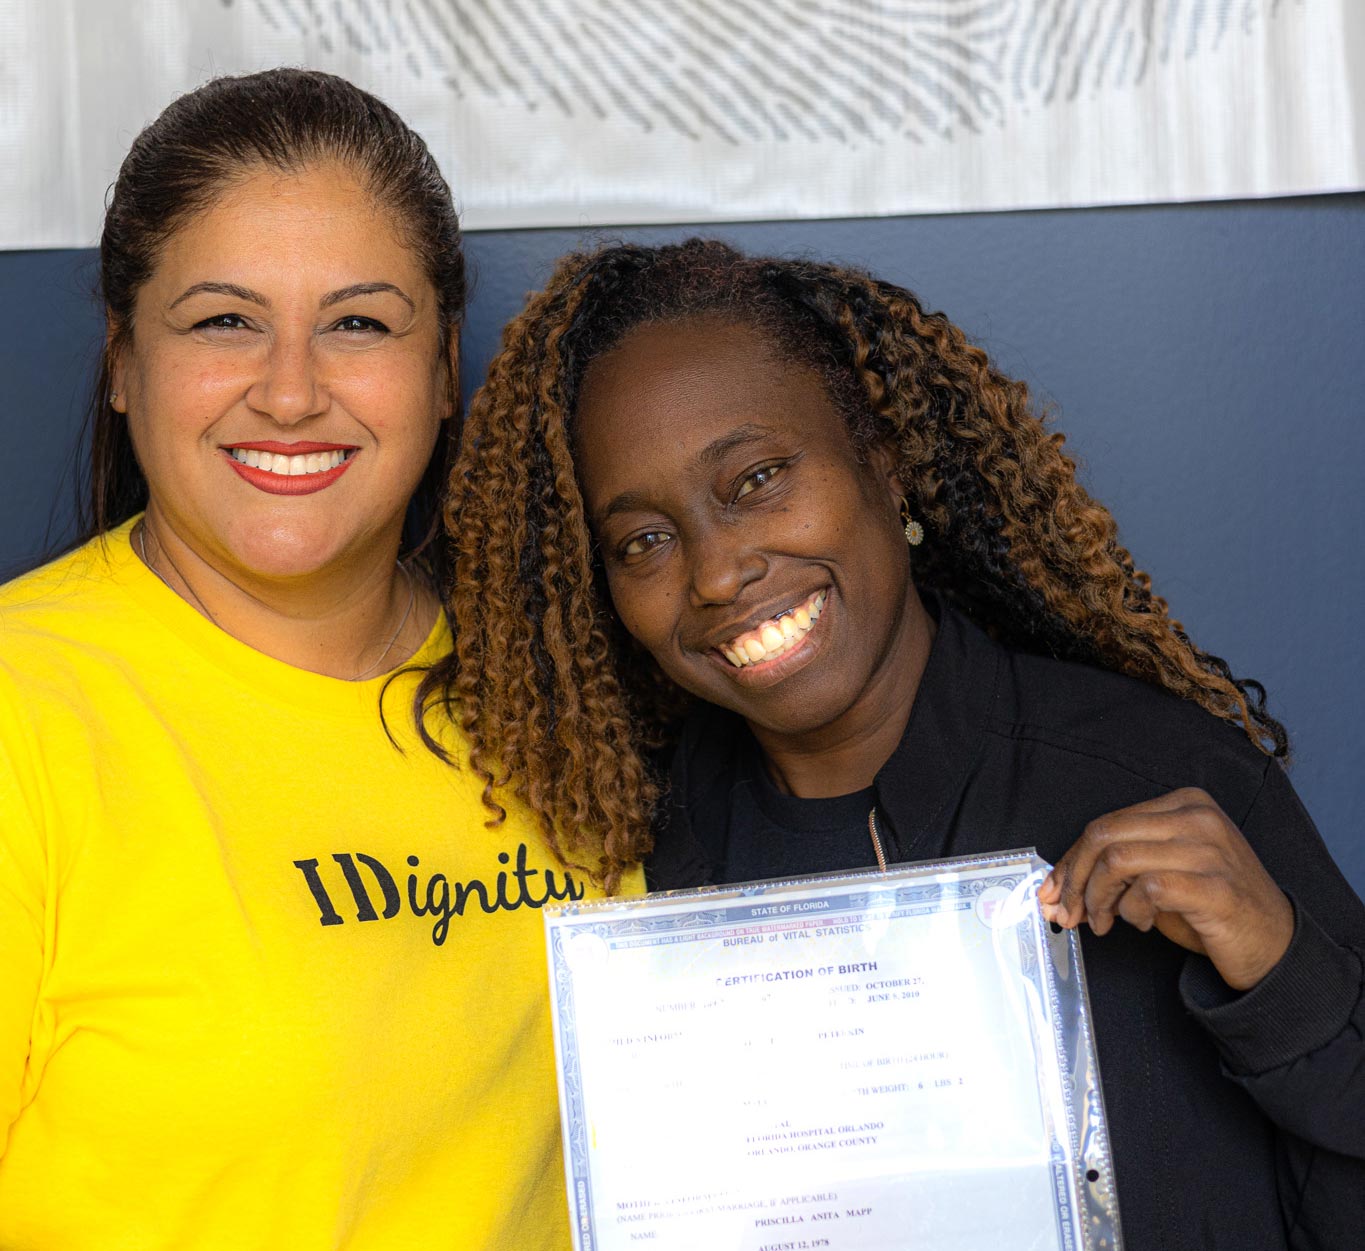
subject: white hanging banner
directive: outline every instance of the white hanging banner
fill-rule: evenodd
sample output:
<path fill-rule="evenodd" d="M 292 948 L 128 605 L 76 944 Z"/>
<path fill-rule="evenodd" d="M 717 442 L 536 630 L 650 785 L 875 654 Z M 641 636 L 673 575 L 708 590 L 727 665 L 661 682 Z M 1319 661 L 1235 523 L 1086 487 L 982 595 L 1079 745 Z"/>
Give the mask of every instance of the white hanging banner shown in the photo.
<path fill-rule="evenodd" d="M 0 0 L 0 162 L 7 184 L 0 205 L 0 247 L 91 246 L 97 239 L 105 192 L 133 135 L 173 98 L 212 76 L 292 63 L 338 72 L 386 99 L 429 140 L 454 188 L 470 229 L 896 214 L 1260 196 L 1357 189 L 1365 185 L 1365 4 L 1360 0 L 120 0 Z"/>

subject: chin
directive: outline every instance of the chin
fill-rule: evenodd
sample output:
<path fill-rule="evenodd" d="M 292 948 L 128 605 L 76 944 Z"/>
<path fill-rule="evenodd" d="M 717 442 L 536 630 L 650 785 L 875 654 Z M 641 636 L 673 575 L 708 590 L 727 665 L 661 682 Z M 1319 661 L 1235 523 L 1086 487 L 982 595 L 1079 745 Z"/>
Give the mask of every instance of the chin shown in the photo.
<path fill-rule="evenodd" d="M 262 577 L 285 579 L 308 576 L 336 564 L 343 556 L 344 548 L 337 534 L 320 527 L 277 526 L 235 536 L 228 546 L 236 561 L 243 567 Z"/>
<path fill-rule="evenodd" d="M 731 711 L 749 723 L 775 734 L 797 737 L 819 730 L 837 718 L 847 705 L 812 697 L 812 692 L 793 692 L 771 693 L 769 698 L 737 698 L 731 693 L 711 693 L 702 697 Z"/>
<path fill-rule="evenodd" d="M 747 715 L 745 721 L 772 734 L 794 739 L 818 732 L 836 718 L 837 714 L 823 716 L 807 712 L 785 716 L 775 712 L 767 715 Z"/>

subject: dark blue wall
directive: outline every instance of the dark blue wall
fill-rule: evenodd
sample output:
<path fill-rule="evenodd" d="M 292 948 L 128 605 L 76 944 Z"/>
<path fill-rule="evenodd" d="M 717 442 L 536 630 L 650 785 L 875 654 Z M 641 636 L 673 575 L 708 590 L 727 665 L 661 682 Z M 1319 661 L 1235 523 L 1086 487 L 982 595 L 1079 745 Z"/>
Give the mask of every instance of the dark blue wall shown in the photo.
<path fill-rule="evenodd" d="M 946 311 L 1053 410 L 1090 489 L 1118 515 L 1124 540 L 1198 642 L 1228 659 L 1237 673 L 1261 678 L 1295 739 L 1294 782 L 1357 891 L 1365 891 L 1365 823 L 1356 714 L 1365 704 L 1365 386 L 1365 195 L 1267 202 L 826 222 L 748 224 L 709 230 L 754 250 L 806 253 L 863 264 Z M 0 350 L 5 386 L 6 454 L 0 464 L 0 567 L 42 550 L 53 517 L 58 535 L 70 522 L 63 488 L 100 327 L 87 295 L 93 279 L 91 252 L 0 253 Z M 583 233 L 570 230 L 484 233 L 468 240 L 477 282 L 464 346 L 467 384 L 475 382 L 495 348 L 499 328 L 562 252 L 598 238 L 666 239 L 684 232 L 672 228 Z"/>

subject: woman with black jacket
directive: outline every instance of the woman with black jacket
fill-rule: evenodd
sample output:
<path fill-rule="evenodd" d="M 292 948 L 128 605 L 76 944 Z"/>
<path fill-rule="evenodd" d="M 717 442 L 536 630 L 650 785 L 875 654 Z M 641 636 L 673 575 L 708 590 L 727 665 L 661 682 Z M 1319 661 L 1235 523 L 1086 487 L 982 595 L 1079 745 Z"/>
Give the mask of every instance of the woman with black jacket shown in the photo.
<path fill-rule="evenodd" d="M 561 854 L 611 881 L 654 843 L 646 870 L 655 889 L 798 875 L 1034 845 L 1056 867 L 1040 891 L 1045 914 L 1082 932 L 1126 1243 L 1134 1248 L 1354 1247 L 1365 1237 L 1365 911 L 1332 862 L 1279 765 L 1288 744 L 1259 687 L 1192 643 L 1117 540 L 1114 519 L 1076 483 L 1073 464 L 1031 410 L 1024 385 L 1001 376 L 956 327 L 897 287 L 830 265 L 745 258 L 721 244 L 693 241 L 676 247 L 619 247 L 567 258 L 509 331 L 471 414 L 447 512 L 456 556 L 456 653 L 425 684 L 457 706 L 487 782 L 510 782 L 539 811 Z"/>

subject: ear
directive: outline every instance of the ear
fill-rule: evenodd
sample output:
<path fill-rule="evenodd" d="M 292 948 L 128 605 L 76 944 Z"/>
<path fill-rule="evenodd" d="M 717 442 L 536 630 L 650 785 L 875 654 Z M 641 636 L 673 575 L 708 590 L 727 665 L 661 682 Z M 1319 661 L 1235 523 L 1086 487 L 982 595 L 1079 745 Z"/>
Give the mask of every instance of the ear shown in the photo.
<path fill-rule="evenodd" d="M 866 456 L 868 465 L 884 488 L 893 506 L 899 510 L 900 502 L 906 495 L 906 489 L 900 477 L 900 467 L 898 451 L 891 439 L 880 439 L 868 449 Z"/>
<path fill-rule="evenodd" d="M 110 384 L 110 393 L 107 399 L 110 405 L 116 412 L 126 415 L 128 410 L 127 383 L 129 372 L 126 366 L 126 355 L 123 345 L 127 341 L 112 311 L 106 308 L 106 332 L 104 350 Z"/>

